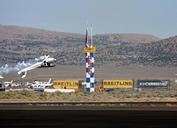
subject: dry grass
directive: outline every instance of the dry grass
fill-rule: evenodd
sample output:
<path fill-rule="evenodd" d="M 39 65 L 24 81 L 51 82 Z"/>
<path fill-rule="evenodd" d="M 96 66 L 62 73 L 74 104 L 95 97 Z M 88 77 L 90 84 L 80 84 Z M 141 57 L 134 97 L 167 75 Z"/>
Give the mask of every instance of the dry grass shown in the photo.
<path fill-rule="evenodd" d="M 103 92 L 95 93 L 79 93 L 75 94 L 73 93 L 69 93 L 65 94 L 57 92 L 55 93 L 42 93 L 25 90 L 21 91 L 16 91 L 10 92 L 12 91 L 6 92 L 0 92 L 0 101 L 43 101 L 117 101 L 115 102 L 120 101 L 177 101 L 177 91 L 169 90 L 171 91 L 166 90 L 156 91 L 149 91 L 135 92 L 131 91 L 123 92 Z"/>

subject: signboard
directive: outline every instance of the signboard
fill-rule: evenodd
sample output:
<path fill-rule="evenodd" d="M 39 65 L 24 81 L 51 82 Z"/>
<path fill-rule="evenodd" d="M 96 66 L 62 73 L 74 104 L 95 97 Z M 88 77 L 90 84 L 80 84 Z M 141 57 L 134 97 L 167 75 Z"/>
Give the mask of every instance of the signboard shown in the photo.
<path fill-rule="evenodd" d="M 84 53 L 91 52 L 95 52 L 96 51 L 96 47 L 91 47 L 93 48 L 84 48 Z"/>
<path fill-rule="evenodd" d="M 63 89 L 61 88 L 66 89 L 78 89 L 78 87 L 79 81 L 77 80 L 54 80 L 53 83 L 55 84 L 52 86 L 56 89 Z"/>
<path fill-rule="evenodd" d="M 166 87 L 170 86 L 170 81 L 168 80 L 138 80 L 137 83 L 137 87 L 140 88 L 168 88 Z"/>
<path fill-rule="evenodd" d="M 106 89 L 124 89 L 133 88 L 133 80 L 103 80 L 103 88 Z"/>

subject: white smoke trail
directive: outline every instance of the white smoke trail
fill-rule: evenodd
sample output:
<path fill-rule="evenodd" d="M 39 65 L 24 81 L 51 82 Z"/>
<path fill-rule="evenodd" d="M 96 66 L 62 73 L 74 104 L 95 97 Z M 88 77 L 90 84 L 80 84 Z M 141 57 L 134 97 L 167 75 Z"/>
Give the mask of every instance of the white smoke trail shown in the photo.
<path fill-rule="evenodd" d="M 34 60 L 29 60 L 25 62 L 23 61 L 24 62 L 19 62 L 14 66 L 10 66 L 7 64 L 4 66 L 0 67 L 0 74 L 2 75 L 3 74 L 7 74 L 11 72 L 15 72 L 20 70 L 33 64 L 37 62 L 38 60 L 38 58 Z"/>

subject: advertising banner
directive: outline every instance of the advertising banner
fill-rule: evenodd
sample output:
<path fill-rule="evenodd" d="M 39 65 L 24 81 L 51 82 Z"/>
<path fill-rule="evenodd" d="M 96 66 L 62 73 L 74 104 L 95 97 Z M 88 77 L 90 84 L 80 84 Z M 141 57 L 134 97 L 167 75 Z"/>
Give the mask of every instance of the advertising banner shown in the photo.
<path fill-rule="evenodd" d="M 168 88 L 166 87 L 170 86 L 170 80 L 138 80 L 137 83 L 137 87 L 140 88 Z"/>
<path fill-rule="evenodd" d="M 109 88 L 116 89 L 124 89 L 133 88 L 133 82 L 134 84 L 133 80 L 103 80 L 103 88 L 106 89 L 111 89 Z"/>

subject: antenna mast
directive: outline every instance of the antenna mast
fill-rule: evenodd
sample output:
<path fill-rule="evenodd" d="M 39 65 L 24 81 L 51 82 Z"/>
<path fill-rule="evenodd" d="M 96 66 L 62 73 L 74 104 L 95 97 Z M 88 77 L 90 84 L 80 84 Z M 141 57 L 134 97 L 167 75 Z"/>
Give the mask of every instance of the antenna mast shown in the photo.
<path fill-rule="evenodd" d="M 93 41 L 92 32 L 92 23 L 91 25 L 91 42 L 90 47 L 91 49 L 93 45 Z"/>

